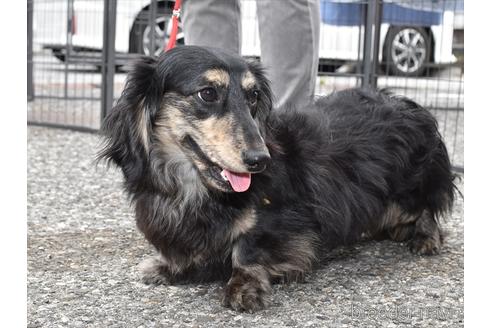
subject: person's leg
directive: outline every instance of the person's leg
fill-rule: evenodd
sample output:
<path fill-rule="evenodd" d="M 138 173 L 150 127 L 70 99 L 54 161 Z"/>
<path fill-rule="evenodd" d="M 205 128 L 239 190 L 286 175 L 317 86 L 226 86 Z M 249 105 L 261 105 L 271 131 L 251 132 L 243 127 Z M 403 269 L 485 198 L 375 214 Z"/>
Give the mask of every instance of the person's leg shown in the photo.
<path fill-rule="evenodd" d="M 272 88 L 277 100 L 275 105 L 277 108 L 287 104 L 291 104 L 301 109 L 308 102 L 313 100 L 319 59 L 320 10 L 319 0 L 257 0 L 257 7 L 261 45 L 261 61 L 267 69 L 267 75 L 272 82 Z"/>
<path fill-rule="evenodd" d="M 221 48 L 240 55 L 241 47 L 241 20 L 239 0 L 184 0 L 182 4 L 182 16 L 185 44 L 189 45 L 208 46 Z"/>

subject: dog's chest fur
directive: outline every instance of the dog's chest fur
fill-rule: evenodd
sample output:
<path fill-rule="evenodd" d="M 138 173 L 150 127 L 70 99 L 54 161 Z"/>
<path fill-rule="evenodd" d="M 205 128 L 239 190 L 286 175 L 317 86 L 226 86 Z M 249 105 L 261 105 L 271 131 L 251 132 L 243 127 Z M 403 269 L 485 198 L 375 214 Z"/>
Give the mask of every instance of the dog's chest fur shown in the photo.
<path fill-rule="evenodd" d="M 178 162 L 174 161 L 160 164 L 152 169 L 159 171 L 160 182 L 166 187 L 158 192 L 142 194 L 135 198 L 137 226 L 164 257 L 172 271 L 181 272 L 184 268 L 200 266 L 204 263 L 229 261 L 232 250 L 232 244 L 239 236 L 251 230 L 256 225 L 256 216 L 255 209 L 249 197 L 214 194 L 207 190 L 190 164 L 185 161 Z"/>

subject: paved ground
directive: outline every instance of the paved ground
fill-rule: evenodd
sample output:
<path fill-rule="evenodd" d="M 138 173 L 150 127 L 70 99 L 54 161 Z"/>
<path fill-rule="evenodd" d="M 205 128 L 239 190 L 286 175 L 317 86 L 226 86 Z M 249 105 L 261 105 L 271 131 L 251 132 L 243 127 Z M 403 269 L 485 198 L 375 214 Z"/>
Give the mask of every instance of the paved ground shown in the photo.
<path fill-rule="evenodd" d="M 283 327 L 463 327 L 463 202 L 459 199 L 452 214 L 444 224 L 449 233 L 446 245 L 441 255 L 433 257 L 412 256 L 403 245 L 390 242 L 372 242 L 349 248 L 338 249 L 330 253 L 328 264 L 309 275 L 306 283 L 274 286 L 273 307 L 255 314 L 240 314 L 221 307 L 219 303 L 220 284 L 147 287 L 137 280 L 136 265 L 153 251 L 137 231 L 126 197 L 120 190 L 121 176 L 117 171 L 94 167 L 92 160 L 99 143 L 98 135 L 35 127 L 28 127 L 28 327 L 249 327 L 258 326 Z"/>

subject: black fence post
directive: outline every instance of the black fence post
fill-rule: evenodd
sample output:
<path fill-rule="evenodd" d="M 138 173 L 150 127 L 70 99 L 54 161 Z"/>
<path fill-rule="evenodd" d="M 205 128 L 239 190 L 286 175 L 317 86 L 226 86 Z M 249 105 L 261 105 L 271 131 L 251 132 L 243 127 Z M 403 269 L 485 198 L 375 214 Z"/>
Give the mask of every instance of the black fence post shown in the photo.
<path fill-rule="evenodd" d="M 68 99 L 68 88 L 69 80 L 68 82 L 69 72 L 69 67 L 70 57 L 72 53 L 72 37 L 73 7 L 73 0 L 69 0 L 67 1 L 66 24 L 66 48 L 64 66 L 64 95 L 65 99 Z"/>
<path fill-rule="evenodd" d="M 364 34 L 364 45 L 362 87 L 365 88 L 375 88 L 377 85 L 377 69 L 379 61 L 380 31 L 382 8 L 382 0 L 368 0 L 366 6 L 366 12 Z"/>
<path fill-rule="evenodd" d="M 381 36 L 380 32 L 381 28 L 382 20 L 383 0 L 375 0 L 376 4 L 375 3 L 374 16 L 374 31 L 373 38 L 374 36 L 373 47 L 373 52 L 372 59 L 373 57 L 372 68 L 372 72 L 371 70 L 372 75 L 370 81 L 370 86 L 374 88 L 378 87 L 377 86 L 378 70 L 379 65 L 380 43 L 380 36 Z"/>
<path fill-rule="evenodd" d="M 27 97 L 28 101 L 34 100 L 34 93 L 33 70 L 33 0 L 28 0 L 27 3 Z"/>
<path fill-rule="evenodd" d="M 101 69 L 102 69 L 101 93 L 101 124 L 111 109 L 113 104 L 114 89 L 115 58 L 115 39 L 116 17 L 117 0 L 104 0 L 103 27 L 103 45 Z"/>
<path fill-rule="evenodd" d="M 150 12 L 148 25 L 150 29 L 150 33 L 149 56 L 155 56 L 155 52 L 154 52 L 156 48 L 155 39 L 156 36 L 155 33 L 157 14 L 157 0 L 151 0 L 150 8 Z"/>

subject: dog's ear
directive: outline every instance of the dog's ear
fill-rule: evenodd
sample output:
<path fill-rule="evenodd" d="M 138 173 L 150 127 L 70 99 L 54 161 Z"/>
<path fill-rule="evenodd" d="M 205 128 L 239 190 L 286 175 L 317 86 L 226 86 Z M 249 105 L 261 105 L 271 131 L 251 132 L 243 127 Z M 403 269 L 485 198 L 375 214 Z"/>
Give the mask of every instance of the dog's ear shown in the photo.
<path fill-rule="evenodd" d="M 138 179 L 148 164 L 149 140 L 152 127 L 152 121 L 158 110 L 163 92 L 164 86 L 162 82 L 157 80 L 156 68 L 157 60 L 149 57 L 143 57 L 135 62 L 127 78 L 125 86 L 120 98 L 103 122 L 102 131 L 106 138 L 106 144 L 98 156 L 99 160 L 109 160 L 121 167 L 127 179 Z"/>
<path fill-rule="evenodd" d="M 257 106 L 256 118 L 259 123 L 260 130 L 264 135 L 265 124 L 268 116 L 272 108 L 273 104 L 273 97 L 271 89 L 269 80 L 265 77 L 265 71 L 261 64 L 255 61 L 253 61 L 248 63 L 249 68 L 255 77 L 257 81 L 259 88 L 259 94 Z"/>

